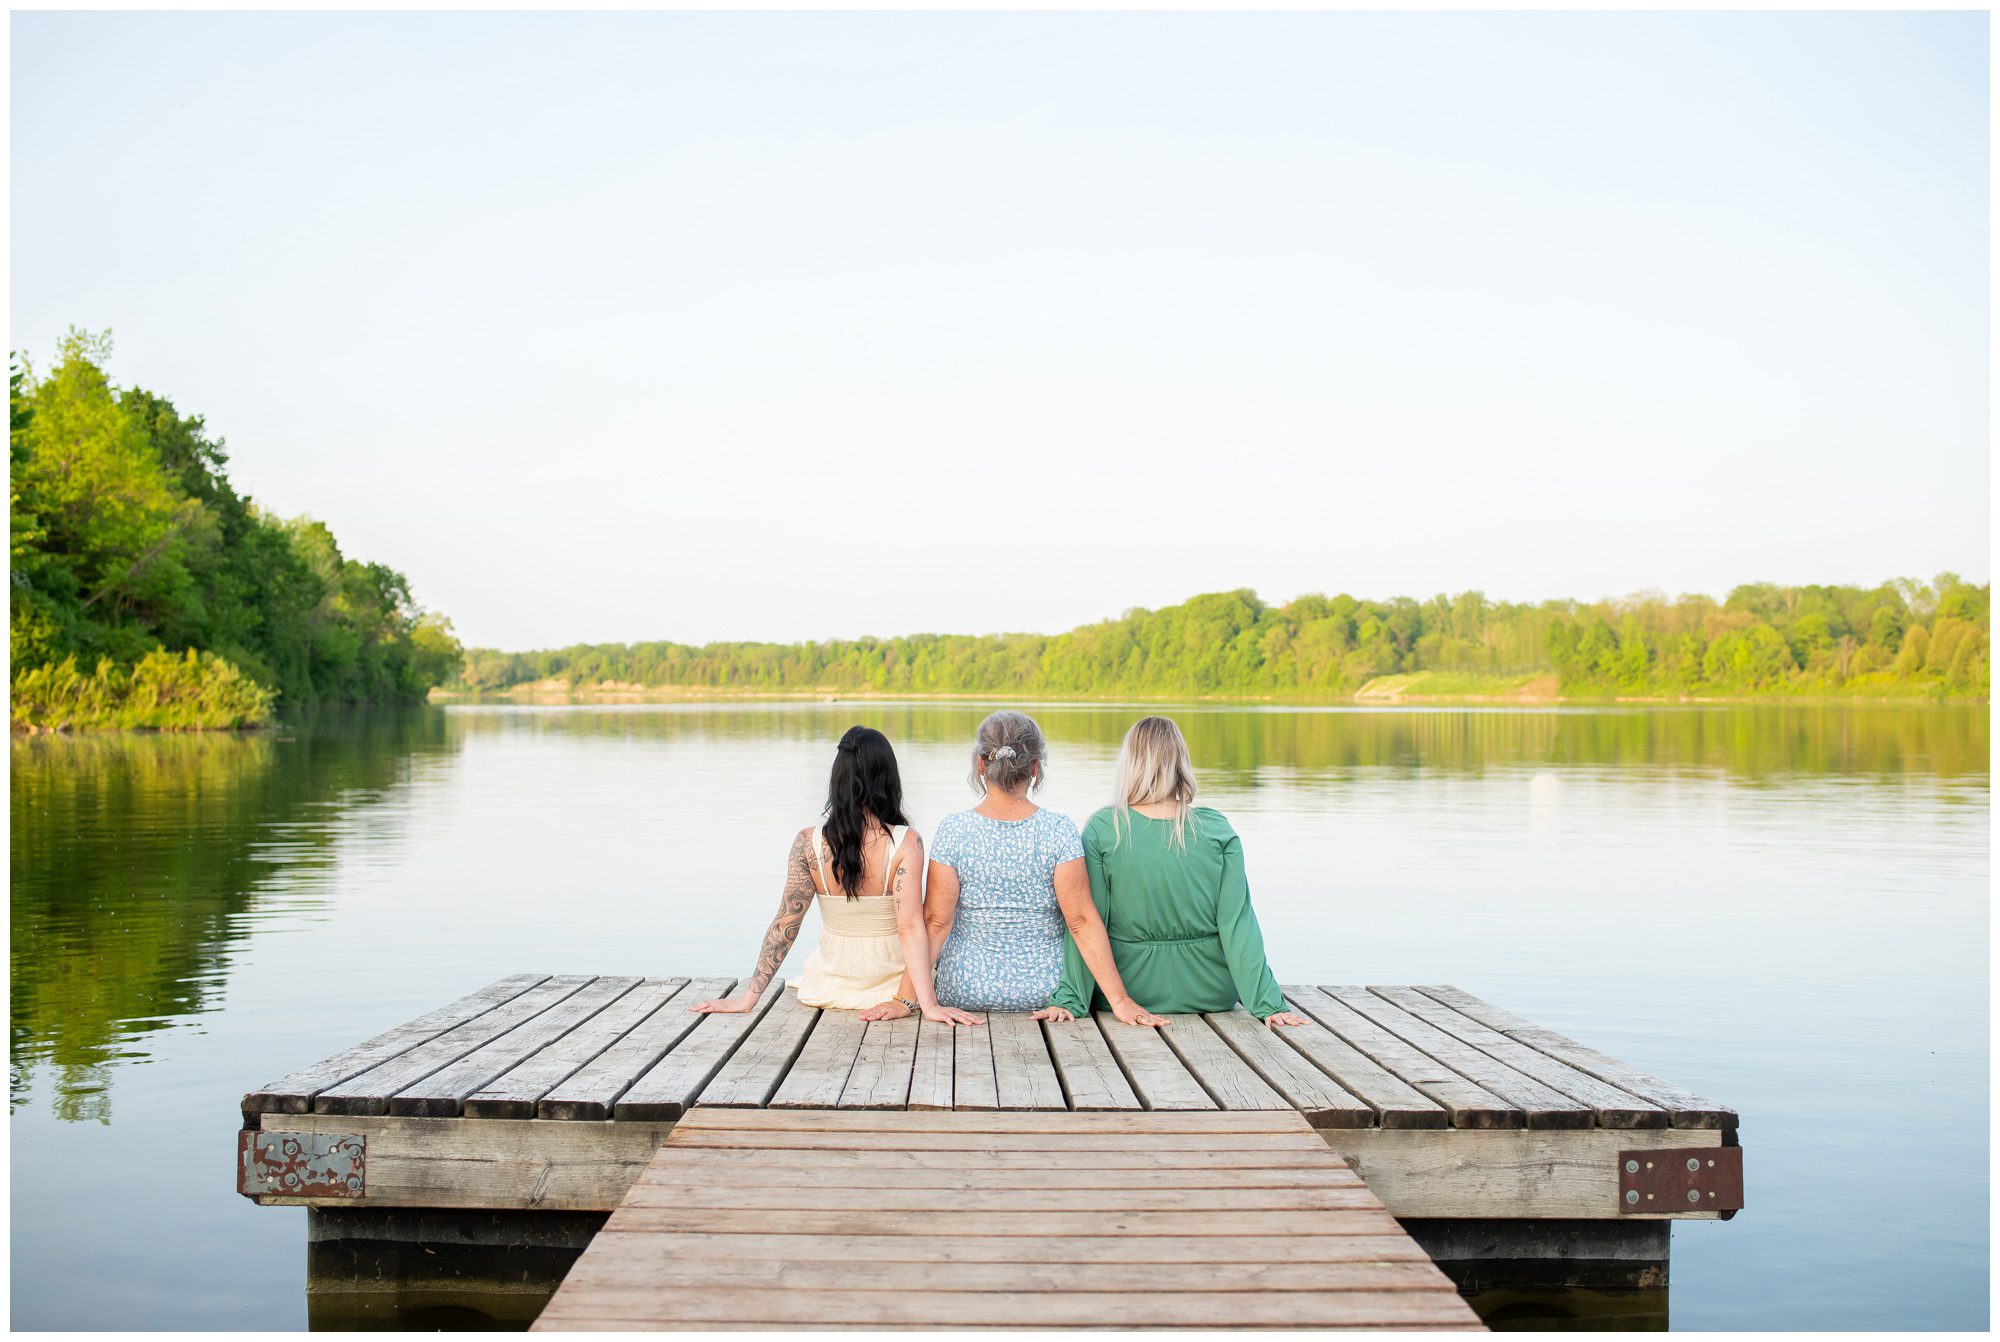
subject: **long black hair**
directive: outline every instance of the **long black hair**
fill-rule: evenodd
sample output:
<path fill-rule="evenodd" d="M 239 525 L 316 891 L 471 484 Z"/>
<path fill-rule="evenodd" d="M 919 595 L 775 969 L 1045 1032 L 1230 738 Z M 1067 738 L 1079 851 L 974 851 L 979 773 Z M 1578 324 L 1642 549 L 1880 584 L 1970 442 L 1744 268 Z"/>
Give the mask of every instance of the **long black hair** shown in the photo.
<path fill-rule="evenodd" d="M 823 834 L 831 851 L 834 882 L 851 898 L 859 898 L 863 864 L 862 842 L 871 816 L 884 827 L 910 824 L 902 811 L 903 792 L 897 760 L 887 737 L 876 729 L 856 725 L 841 737 L 830 776 Z"/>

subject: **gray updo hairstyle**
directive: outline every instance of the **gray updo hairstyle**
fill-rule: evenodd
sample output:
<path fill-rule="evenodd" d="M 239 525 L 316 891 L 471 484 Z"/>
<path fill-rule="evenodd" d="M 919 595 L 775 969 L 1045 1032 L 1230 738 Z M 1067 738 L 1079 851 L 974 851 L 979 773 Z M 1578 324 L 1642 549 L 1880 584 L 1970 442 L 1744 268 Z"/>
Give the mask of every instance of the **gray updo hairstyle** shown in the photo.
<path fill-rule="evenodd" d="M 1031 790 L 1038 790 L 1045 778 L 1047 749 L 1042 731 L 1032 718 L 1018 711 L 1000 710 L 986 718 L 977 730 L 970 781 L 975 790 L 984 792 L 989 785 L 1009 794 L 1016 793 L 1024 782 L 1031 782 Z M 983 781 L 979 769 L 981 759 L 987 763 Z M 1042 765 L 1040 771 L 1033 771 L 1036 764 Z"/>

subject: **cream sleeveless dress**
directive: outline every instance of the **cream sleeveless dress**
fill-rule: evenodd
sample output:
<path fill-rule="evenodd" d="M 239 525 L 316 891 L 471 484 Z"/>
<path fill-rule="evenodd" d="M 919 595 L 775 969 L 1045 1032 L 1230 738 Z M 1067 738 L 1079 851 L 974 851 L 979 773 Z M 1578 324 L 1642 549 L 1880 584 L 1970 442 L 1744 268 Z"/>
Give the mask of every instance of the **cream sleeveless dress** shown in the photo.
<path fill-rule="evenodd" d="M 807 958 L 797 984 L 799 1002 L 806 1006 L 861 1010 L 893 999 L 905 968 L 890 890 L 902 836 L 892 828 L 881 895 L 850 898 L 832 881 L 823 848 L 821 826 L 813 830 L 813 855 L 820 874 L 818 901 L 823 929 L 818 944 Z"/>

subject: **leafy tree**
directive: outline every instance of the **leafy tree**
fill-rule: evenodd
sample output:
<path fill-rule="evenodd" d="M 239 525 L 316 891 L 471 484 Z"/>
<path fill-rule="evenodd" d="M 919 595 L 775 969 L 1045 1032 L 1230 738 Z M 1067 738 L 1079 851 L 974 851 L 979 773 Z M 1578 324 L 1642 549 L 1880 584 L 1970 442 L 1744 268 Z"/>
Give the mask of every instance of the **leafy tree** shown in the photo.
<path fill-rule="evenodd" d="M 39 380 L 19 357 L 10 372 L 10 621 L 17 726 L 106 725 L 134 716 L 123 703 L 198 674 L 214 692 L 198 714 L 136 712 L 151 725 L 217 725 L 232 714 L 239 724 L 263 720 L 273 693 L 285 703 L 415 700 L 456 670 L 461 654 L 447 622 L 420 611 L 403 576 L 389 567 L 347 560 L 323 523 L 273 518 L 235 491 L 225 472 L 229 454 L 199 416 L 183 416 L 167 398 L 139 388 L 115 389 L 103 371 L 110 337 L 72 330 L 59 345 L 56 366 Z M 170 674 L 149 656 L 160 650 L 212 654 Z M 239 692 L 230 678 L 240 674 L 256 692 Z M 35 706 L 25 722 L 17 710 L 24 701 Z"/>

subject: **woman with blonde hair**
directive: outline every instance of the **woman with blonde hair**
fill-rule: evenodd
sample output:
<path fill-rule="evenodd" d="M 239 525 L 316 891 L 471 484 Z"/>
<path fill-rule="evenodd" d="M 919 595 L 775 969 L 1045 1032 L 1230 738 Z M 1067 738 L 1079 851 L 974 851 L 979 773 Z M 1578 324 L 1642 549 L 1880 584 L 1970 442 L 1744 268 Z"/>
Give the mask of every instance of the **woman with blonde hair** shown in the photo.
<path fill-rule="evenodd" d="M 1227 1012 L 1239 1002 L 1270 1027 L 1302 1025 L 1305 1018 L 1289 1012 L 1266 960 L 1262 935 L 1251 906 L 1240 838 L 1218 810 L 1195 806 L 1195 779 L 1185 740 L 1173 720 L 1152 715 L 1136 722 L 1124 738 L 1117 765 L 1113 805 L 1095 812 L 1081 838 L 1093 901 L 1106 927 L 1124 991 L 1139 994 L 1157 1011 L 1169 1013 Z M 1068 1020 L 1091 1009 L 1099 987 L 1088 959 L 1067 947 L 1064 974 L 1045 1018 Z"/>
<path fill-rule="evenodd" d="M 927 876 L 924 912 L 928 946 L 937 948 L 934 988 L 942 1009 L 975 1012 L 1035 1012 L 1041 1020 L 1063 973 L 1065 953 L 1078 959 L 1121 1022 L 1153 1026 L 1165 1023 L 1127 995 L 1090 891 L 1081 839 L 1071 819 L 1028 800 L 1046 776 L 1047 744 L 1039 726 L 1026 714 L 1004 709 L 987 717 L 977 731 L 969 780 L 982 798 L 973 808 L 944 817 L 935 830 Z M 932 964 L 911 959 L 896 997 L 861 1013 L 865 1020 L 892 1019 L 909 1013 L 912 993 L 930 978 Z"/>

